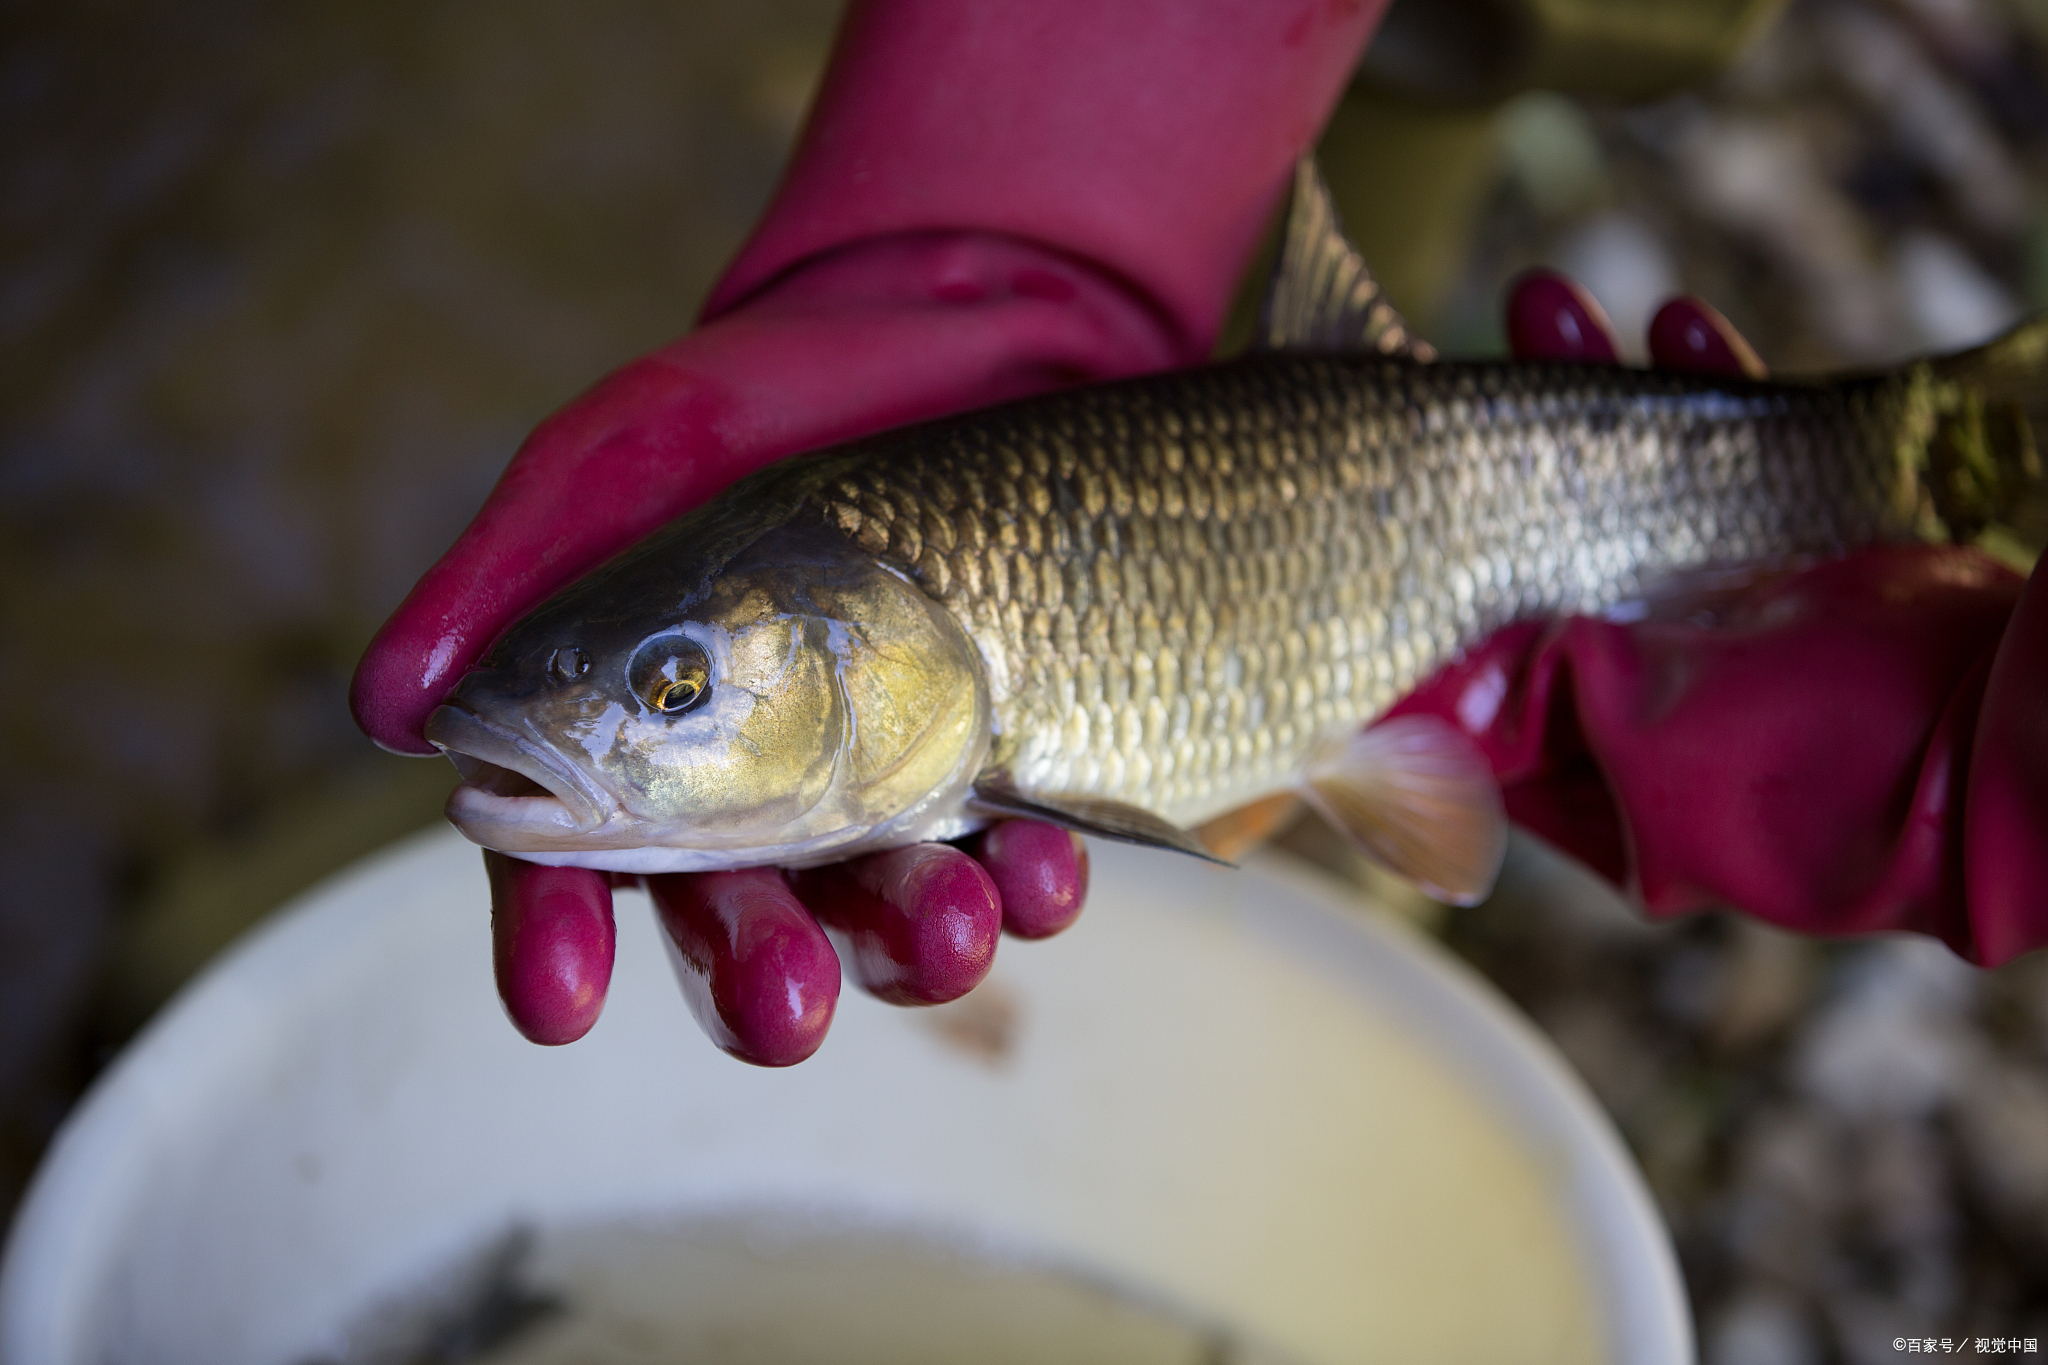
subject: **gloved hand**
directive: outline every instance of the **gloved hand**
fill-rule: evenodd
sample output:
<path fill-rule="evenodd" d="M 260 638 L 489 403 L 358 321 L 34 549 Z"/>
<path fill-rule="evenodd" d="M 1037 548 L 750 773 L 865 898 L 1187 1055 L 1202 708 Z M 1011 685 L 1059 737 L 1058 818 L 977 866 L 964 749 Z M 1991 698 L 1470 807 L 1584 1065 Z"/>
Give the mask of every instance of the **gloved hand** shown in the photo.
<path fill-rule="evenodd" d="M 2048 939 L 2048 588 L 1968 547 L 1886 547 L 1679 601 L 1636 624 L 1581 618 L 1504 629 L 1421 686 L 1390 713 L 1435 713 L 1473 734 L 1503 783 L 1509 816 L 1633 892 L 1653 915 L 1670 916 L 1722 902 L 1802 933 L 1845 934 L 1904 929 L 1937 935 L 1968 960 L 1994 966 Z M 1597 309 L 1560 276 L 1525 278 L 1509 300 L 1510 342 L 1521 358 L 1614 360 L 1613 342 Z M 1682 298 L 1658 313 L 1649 336 L 1656 365 L 1760 376 L 1755 355 L 1712 309 Z"/>
<path fill-rule="evenodd" d="M 555 588 L 736 479 L 779 457 L 884 428 L 1069 384 L 1197 363 L 1208 355 L 1237 277 L 1298 156 L 1332 108 L 1385 1 L 1291 9 L 1256 0 L 1215 0 L 1192 25 L 1177 0 L 1043 0 L 1028 6 L 961 5 L 949 0 L 853 4 L 800 145 L 770 211 L 710 299 L 700 329 L 609 377 L 535 430 L 458 543 L 426 575 L 369 646 L 351 698 L 360 725 L 387 749 L 424 754 L 423 719 L 501 630 Z M 1025 937 L 1057 931 L 1079 910 L 1086 870 L 1064 832 L 1016 821 L 987 831 L 969 855 L 939 844 L 891 852 L 790 878 L 768 871 L 649 878 L 649 890 L 693 974 L 687 992 L 699 1020 L 728 1052 L 769 1065 L 799 1061 L 821 1042 L 836 1000 L 840 963 L 818 923 L 833 927 L 857 981 L 889 1000 L 930 1002 L 967 990 L 990 966 L 998 924 Z M 490 856 L 495 960 L 506 1009 L 528 1038 L 558 1044 L 583 1035 L 601 1008 L 613 954 L 610 885 L 604 875 Z"/>
<path fill-rule="evenodd" d="M 422 581 L 372 645 L 356 678 L 357 716 L 386 747 L 419 750 L 423 717 L 499 629 L 566 580 L 752 469 L 790 452 L 1083 378 L 1110 378 L 1179 362 L 1154 320 L 1091 270 L 1036 248 L 983 235 L 932 233 L 852 246 L 785 276 L 726 315 L 614 375 L 541 426 L 524 445 L 473 525 Z M 844 932 L 854 979 L 893 998 L 930 1003 L 964 993 L 989 969 L 999 929 L 1034 938 L 1058 931 L 1079 911 L 1086 871 L 1062 832 L 1000 827 L 982 837 L 975 857 L 946 845 L 864 859 L 792 884 L 766 873 L 648 879 L 666 926 L 701 979 L 689 994 L 700 1019 L 727 1050 L 767 1065 L 800 1061 L 822 1041 L 837 997 L 841 964 L 819 923 Z M 601 1008 L 612 960 L 611 880 L 599 872 L 545 868 L 491 854 L 494 945 L 501 996 L 519 1029 L 537 1042 L 569 1042 L 589 1029 Z"/>

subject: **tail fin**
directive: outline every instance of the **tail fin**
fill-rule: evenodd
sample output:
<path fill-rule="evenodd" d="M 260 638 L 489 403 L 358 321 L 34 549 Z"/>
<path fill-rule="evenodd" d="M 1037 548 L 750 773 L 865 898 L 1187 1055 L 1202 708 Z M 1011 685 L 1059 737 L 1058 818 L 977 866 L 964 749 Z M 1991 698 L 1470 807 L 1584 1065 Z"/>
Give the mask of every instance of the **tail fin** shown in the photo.
<path fill-rule="evenodd" d="M 2027 320 L 1982 346 L 1929 362 L 1937 380 L 1954 395 L 1943 402 L 1928 456 L 1929 489 L 1939 515 L 1957 541 L 1973 539 L 1990 523 L 2034 523 L 2047 517 L 2038 444 L 2048 433 L 2048 313 Z"/>

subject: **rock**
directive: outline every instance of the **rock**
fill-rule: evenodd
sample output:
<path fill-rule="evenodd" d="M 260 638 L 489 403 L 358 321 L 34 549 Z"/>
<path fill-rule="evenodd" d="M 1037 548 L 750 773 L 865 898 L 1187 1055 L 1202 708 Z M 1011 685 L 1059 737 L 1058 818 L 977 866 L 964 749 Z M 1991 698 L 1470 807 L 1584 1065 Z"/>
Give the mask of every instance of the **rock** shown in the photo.
<path fill-rule="evenodd" d="M 1747 1287 L 1736 1295 L 1704 1326 L 1704 1365 L 1820 1365 L 1825 1358 L 1820 1339 L 1805 1309 L 1795 1300 L 1781 1292 L 1761 1287 Z"/>

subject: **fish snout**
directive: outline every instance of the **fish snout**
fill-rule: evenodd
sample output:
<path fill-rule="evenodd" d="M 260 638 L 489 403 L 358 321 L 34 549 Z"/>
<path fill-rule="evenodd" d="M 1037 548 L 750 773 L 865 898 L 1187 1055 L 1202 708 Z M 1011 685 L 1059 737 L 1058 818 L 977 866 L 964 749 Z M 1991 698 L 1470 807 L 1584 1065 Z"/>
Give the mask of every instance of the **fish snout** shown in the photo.
<path fill-rule="evenodd" d="M 444 704 L 428 715 L 423 736 L 447 756 L 464 780 L 449 799 L 448 818 L 477 842 L 509 852 L 523 851 L 505 844 L 527 838 L 547 840 L 592 832 L 608 820 L 613 803 L 550 750 L 457 704 Z"/>

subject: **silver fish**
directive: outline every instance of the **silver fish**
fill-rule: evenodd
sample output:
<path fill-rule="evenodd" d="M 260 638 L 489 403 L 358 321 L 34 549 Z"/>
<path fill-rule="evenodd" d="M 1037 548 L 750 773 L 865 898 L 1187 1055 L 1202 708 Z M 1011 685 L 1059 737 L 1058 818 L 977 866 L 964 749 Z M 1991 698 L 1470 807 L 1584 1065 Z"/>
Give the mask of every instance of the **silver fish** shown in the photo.
<path fill-rule="evenodd" d="M 770 468 L 652 535 L 515 623 L 429 720 L 427 734 L 464 772 L 448 815 L 475 842 L 539 862 L 644 872 L 814 864 L 1028 814 L 1084 831 L 1205 854 L 1189 827 L 1278 791 L 1298 791 L 1396 870 L 1448 899 L 1475 900 L 1497 871 L 1504 831 L 1498 794 L 1471 741 L 1449 725 L 1419 720 L 1361 729 L 1463 647 L 1520 618 L 1610 611 L 1694 570 L 1829 555 L 1869 542 L 1966 537 L 2011 508 L 2039 477 L 2030 416 L 2048 391 L 2048 319 L 1966 354 L 1831 381 L 1766 383 L 1572 364 L 1431 362 L 1392 314 L 1338 228 L 1319 180 L 1303 168 L 1266 317 L 1267 347 L 1237 362 L 1059 393 L 881 435 Z"/>

